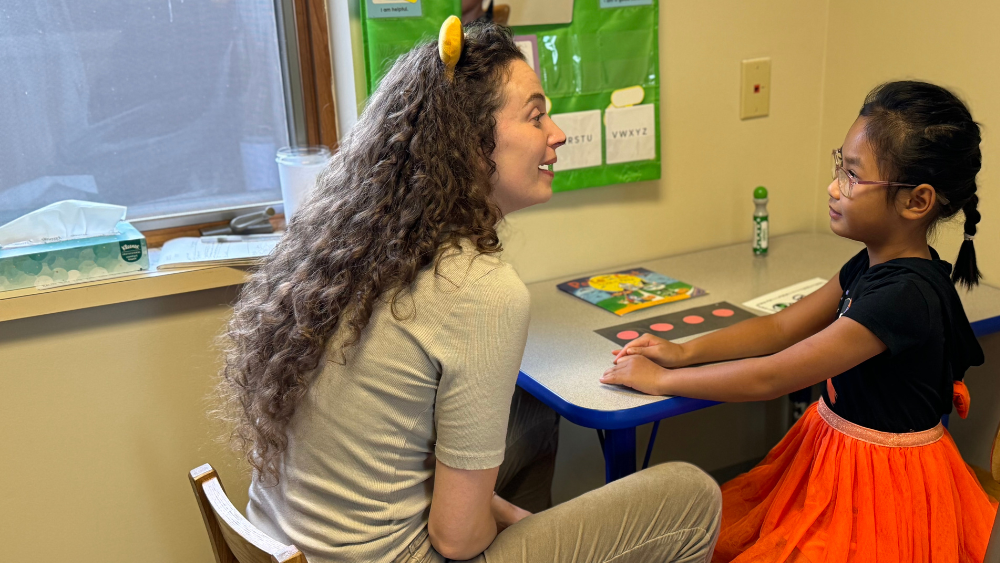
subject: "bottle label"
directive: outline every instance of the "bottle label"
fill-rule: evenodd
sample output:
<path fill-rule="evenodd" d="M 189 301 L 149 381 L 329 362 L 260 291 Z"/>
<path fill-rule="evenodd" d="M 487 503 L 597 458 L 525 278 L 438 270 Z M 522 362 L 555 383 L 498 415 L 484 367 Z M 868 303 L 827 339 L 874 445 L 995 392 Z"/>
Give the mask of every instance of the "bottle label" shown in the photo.
<path fill-rule="evenodd" d="M 766 253 L 768 248 L 769 228 L 769 222 L 767 216 L 763 217 L 754 217 L 754 232 L 753 249 L 755 254 L 762 254 Z"/>

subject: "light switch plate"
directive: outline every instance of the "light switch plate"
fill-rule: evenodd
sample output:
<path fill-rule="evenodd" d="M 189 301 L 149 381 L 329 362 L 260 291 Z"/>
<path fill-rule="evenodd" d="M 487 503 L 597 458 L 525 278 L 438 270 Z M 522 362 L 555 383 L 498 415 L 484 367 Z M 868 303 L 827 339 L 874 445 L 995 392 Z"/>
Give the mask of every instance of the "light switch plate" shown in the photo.
<path fill-rule="evenodd" d="M 742 61 L 740 119 L 768 116 L 769 112 L 771 58 L 756 58 Z"/>

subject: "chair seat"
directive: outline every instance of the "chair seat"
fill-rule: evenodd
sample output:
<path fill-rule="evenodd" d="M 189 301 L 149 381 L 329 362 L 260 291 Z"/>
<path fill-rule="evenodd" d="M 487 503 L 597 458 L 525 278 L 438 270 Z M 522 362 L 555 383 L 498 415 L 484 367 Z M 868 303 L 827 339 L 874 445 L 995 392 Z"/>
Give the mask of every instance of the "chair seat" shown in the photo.
<path fill-rule="evenodd" d="M 1000 483 L 994 480 L 991 472 L 983 468 L 974 465 L 970 465 L 984 489 L 994 500 L 1000 500 Z"/>

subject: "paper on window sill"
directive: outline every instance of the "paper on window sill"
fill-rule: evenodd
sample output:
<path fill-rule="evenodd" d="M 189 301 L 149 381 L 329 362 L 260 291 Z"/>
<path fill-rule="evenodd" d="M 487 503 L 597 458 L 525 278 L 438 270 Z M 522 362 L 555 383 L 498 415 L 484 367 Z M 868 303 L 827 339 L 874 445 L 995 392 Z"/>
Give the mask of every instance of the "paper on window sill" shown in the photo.
<path fill-rule="evenodd" d="M 248 266 L 257 264 L 274 249 L 280 239 L 280 235 L 250 235 L 234 238 L 232 242 L 214 242 L 218 240 L 224 240 L 228 237 L 184 237 L 171 240 L 165 243 L 155 258 L 155 267 L 159 270 L 165 270 L 195 267 L 218 266 Z"/>

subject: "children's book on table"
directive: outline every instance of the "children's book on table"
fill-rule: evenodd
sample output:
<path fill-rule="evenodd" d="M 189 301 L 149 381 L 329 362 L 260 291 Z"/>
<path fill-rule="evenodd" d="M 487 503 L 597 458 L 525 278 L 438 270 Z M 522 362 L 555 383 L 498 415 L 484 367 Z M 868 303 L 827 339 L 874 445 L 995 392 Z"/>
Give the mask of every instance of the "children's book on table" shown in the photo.
<path fill-rule="evenodd" d="M 643 267 L 611 273 L 585 277 L 558 284 L 559 289 L 615 314 L 621 316 L 633 311 L 692 298 L 706 294 L 705 290 L 665 275 L 654 272 Z"/>

